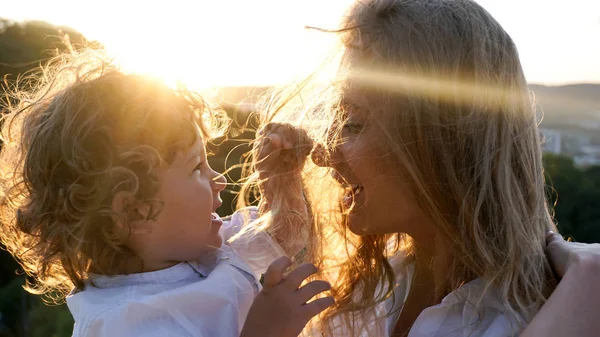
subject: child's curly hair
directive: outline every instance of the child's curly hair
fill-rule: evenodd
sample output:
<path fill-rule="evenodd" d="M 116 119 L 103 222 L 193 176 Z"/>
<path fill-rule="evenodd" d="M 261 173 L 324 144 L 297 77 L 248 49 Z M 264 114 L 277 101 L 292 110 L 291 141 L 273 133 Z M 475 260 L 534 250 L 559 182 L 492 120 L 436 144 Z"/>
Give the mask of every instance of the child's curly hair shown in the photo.
<path fill-rule="evenodd" d="M 196 140 L 195 123 L 200 127 L 204 140 L 225 129 L 228 121 L 224 114 L 210 108 L 197 94 L 184 90 L 173 90 L 159 81 L 138 75 L 124 73 L 106 61 L 106 57 L 99 51 L 85 50 L 56 57 L 39 71 L 29 74 L 6 88 L 11 102 L 5 109 L 9 112 L 3 117 L 2 136 L 3 146 L 0 156 L 0 180 L 2 191 L 0 206 L 0 239 L 5 248 L 13 254 L 33 280 L 26 288 L 31 293 L 50 295 L 60 299 L 74 288 L 82 289 L 88 273 L 111 275 L 133 272 L 129 266 L 142 263 L 126 245 L 114 226 L 116 218 L 126 224 L 136 216 L 133 206 L 148 205 L 154 216 L 160 211 L 161 201 L 154 199 L 161 183 L 155 168 L 171 163 L 177 153 L 188 149 Z M 124 212 L 115 212 L 111 206 L 113 196 L 120 191 L 128 191 L 134 197 Z"/>

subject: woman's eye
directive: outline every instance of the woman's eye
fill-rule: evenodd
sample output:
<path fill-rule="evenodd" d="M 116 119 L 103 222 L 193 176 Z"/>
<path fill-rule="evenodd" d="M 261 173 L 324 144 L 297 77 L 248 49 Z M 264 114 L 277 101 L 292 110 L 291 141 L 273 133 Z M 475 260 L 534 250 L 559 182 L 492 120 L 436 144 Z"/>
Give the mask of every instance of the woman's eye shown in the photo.
<path fill-rule="evenodd" d="M 347 131 L 353 134 L 358 134 L 363 128 L 363 124 L 353 123 L 347 122 L 349 123 L 344 124 L 343 129 L 343 131 Z"/>

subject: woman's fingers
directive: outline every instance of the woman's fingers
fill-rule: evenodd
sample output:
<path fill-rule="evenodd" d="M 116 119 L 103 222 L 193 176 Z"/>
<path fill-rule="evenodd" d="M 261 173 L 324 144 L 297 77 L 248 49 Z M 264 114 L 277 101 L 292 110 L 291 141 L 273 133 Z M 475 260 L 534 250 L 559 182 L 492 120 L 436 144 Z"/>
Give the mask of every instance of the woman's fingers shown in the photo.
<path fill-rule="evenodd" d="M 286 256 L 282 256 L 273 261 L 269 266 L 264 275 L 264 280 L 263 287 L 272 287 L 280 283 L 284 278 L 284 273 L 286 269 L 292 265 L 292 261 Z"/>

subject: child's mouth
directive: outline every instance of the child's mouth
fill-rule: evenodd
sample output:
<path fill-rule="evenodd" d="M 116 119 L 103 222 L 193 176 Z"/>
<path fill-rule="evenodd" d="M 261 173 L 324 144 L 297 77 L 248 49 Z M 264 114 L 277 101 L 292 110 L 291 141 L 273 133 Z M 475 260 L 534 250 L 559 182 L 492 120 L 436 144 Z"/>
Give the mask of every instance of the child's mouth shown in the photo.
<path fill-rule="evenodd" d="M 215 224 L 220 225 L 224 222 L 223 221 L 217 213 L 212 213 L 211 218 L 212 216 L 212 223 Z"/>

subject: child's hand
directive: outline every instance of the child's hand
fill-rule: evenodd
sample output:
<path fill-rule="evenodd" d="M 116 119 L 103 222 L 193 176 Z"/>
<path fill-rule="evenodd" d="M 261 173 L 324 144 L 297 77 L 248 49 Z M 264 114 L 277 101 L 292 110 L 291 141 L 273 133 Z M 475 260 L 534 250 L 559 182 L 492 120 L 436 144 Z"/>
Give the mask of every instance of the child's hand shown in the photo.
<path fill-rule="evenodd" d="M 289 124 L 281 123 L 270 123 L 261 128 L 257 133 L 257 138 L 254 147 L 254 153 L 257 157 L 256 168 L 259 173 L 261 179 L 266 179 L 270 178 L 274 175 L 278 175 L 286 173 L 299 172 L 302 168 L 313 147 L 313 143 L 304 130 L 295 127 Z"/>
<path fill-rule="evenodd" d="M 315 316 L 334 303 L 333 297 L 320 298 L 308 303 L 314 296 L 330 289 L 329 283 L 319 280 L 310 282 L 301 287 L 302 282 L 311 275 L 315 274 L 317 270 L 313 264 L 303 264 L 291 272 L 288 276 L 284 278 L 284 271 L 292 264 L 288 257 L 280 257 L 271 264 L 264 275 L 264 288 L 257 296 L 250 309 L 240 337 L 252 337 L 256 336 L 267 337 L 297 337 L 311 318 Z"/>
<path fill-rule="evenodd" d="M 261 197 L 259 208 L 261 215 L 271 211 L 270 223 L 267 230 L 271 236 L 282 248 L 287 256 L 305 256 L 304 251 L 310 240 L 311 218 L 304 192 L 302 169 L 314 144 L 305 131 L 289 124 L 279 123 L 269 123 L 257 132 L 257 138 L 254 144 L 255 167 L 259 174 L 259 186 Z"/>

